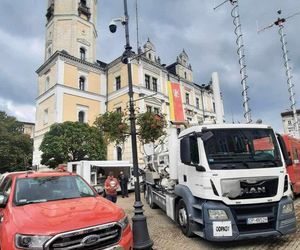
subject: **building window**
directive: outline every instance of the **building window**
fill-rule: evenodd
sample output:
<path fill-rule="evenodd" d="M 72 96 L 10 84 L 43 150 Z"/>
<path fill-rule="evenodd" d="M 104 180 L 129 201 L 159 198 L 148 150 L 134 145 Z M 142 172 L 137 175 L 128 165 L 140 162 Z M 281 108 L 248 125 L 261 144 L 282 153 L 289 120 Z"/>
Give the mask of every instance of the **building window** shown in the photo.
<path fill-rule="evenodd" d="M 45 90 L 46 92 L 49 88 L 49 86 L 50 78 L 48 77 L 46 77 L 45 84 Z"/>
<path fill-rule="evenodd" d="M 214 113 L 216 113 L 216 109 L 214 101 L 213 103 L 213 109 Z"/>
<path fill-rule="evenodd" d="M 145 75 L 145 85 L 147 89 L 151 89 L 150 86 L 150 76 L 149 75 Z"/>
<path fill-rule="evenodd" d="M 150 106 L 146 106 L 147 113 L 148 112 L 152 112 L 152 107 Z"/>
<path fill-rule="evenodd" d="M 48 109 L 45 109 L 44 111 L 44 115 L 43 119 L 44 125 L 48 123 Z"/>
<path fill-rule="evenodd" d="M 157 92 L 157 79 L 156 78 L 152 78 L 153 90 L 153 91 Z"/>
<path fill-rule="evenodd" d="M 184 74 L 185 79 L 187 79 L 187 73 L 185 71 Z"/>
<path fill-rule="evenodd" d="M 119 108 L 116 108 L 116 112 L 119 113 L 121 113 L 122 112 L 121 107 L 117 107 Z"/>
<path fill-rule="evenodd" d="M 196 108 L 199 109 L 200 108 L 199 103 L 199 98 L 196 98 Z"/>
<path fill-rule="evenodd" d="M 80 2 L 82 6 L 86 7 L 87 2 L 85 1 L 87 0 L 81 0 Z"/>
<path fill-rule="evenodd" d="M 81 46 L 80 51 L 80 59 L 82 60 L 86 60 L 86 52 L 85 48 L 82 48 Z"/>
<path fill-rule="evenodd" d="M 85 112 L 83 111 L 79 111 L 78 116 L 78 121 L 82 123 L 86 122 L 85 121 Z"/>
<path fill-rule="evenodd" d="M 186 93 L 185 96 L 186 100 L 186 104 L 190 104 L 189 99 L 189 93 Z"/>
<path fill-rule="evenodd" d="M 150 60 L 152 60 L 151 53 L 148 54 Z"/>
<path fill-rule="evenodd" d="M 121 76 L 119 76 L 115 78 L 116 90 L 122 89 L 121 88 Z"/>
<path fill-rule="evenodd" d="M 122 160 L 122 148 L 118 146 L 117 149 L 117 160 Z"/>
<path fill-rule="evenodd" d="M 288 120 L 288 125 L 292 125 L 292 124 L 291 120 Z"/>
<path fill-rule="evenodd" d="M 159 108 L 154 107 L 154 112 L 155 114 L 159 114 Z"/>
<path fill-rule="evenodd" d="M 85 77 L 81 76 L 79 79 L 79 89 L 84 91 L 85 89 Z"/>

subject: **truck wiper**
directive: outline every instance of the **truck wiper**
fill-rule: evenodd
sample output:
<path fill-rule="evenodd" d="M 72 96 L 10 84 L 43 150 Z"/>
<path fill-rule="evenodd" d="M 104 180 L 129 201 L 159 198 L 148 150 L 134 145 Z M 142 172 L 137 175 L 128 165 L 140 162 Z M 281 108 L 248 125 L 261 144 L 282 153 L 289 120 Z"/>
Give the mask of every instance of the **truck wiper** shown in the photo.
<path fill-rule="evenodd" d="M 245 161 L 231 161 L 229 162 L 224 162 L 224 164 L 228 165 L 226 166 L 221 167 L 221 169 L 235 169 L 240 167 L 238 166 L 234 163 L 241 164 L 247 168 L 250 168 L 249 164 Z"/>
<path fill-rule="evenodd" d="M 263 167 L 268 167 L 273 166 L 277 167 L 278 165 L 276 161 L 274 160 L 262 160 L 261 162 Z"/>

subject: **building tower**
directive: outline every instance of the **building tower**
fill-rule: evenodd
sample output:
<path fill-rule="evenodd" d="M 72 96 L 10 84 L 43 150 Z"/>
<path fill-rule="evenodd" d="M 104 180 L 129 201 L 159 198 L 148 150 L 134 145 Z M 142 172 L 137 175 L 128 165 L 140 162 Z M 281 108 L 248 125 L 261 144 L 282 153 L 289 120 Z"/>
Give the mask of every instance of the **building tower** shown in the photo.
<path fill-rule="evenodd" d="M 69 121 L 78 121 L 93 124 L 97 115 L 105 112 L 106 88 L 105 64 L 101 63 L 96 60 L 96 40 L 97 36 L 96 25 L 96 12 L 97 0 L 49 0 L 46 15 L 45 57 L 43 65 L 36 71 L 38 75 L 38 95 L 36 101 L 36 124 L 34 140 L 34 144 L 33 165 L 40 165 L 41 155 L 39 148 L 44 135 L 50 128 L 51 124 Z"/>

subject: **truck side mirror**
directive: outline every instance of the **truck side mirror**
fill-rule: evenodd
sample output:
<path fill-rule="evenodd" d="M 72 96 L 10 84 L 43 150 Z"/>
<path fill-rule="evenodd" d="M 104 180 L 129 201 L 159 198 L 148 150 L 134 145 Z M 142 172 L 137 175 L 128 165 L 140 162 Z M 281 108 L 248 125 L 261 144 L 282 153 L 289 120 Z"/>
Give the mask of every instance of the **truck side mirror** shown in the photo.
<path fill-rule="evenodd" d="M 180 155 L 182 163 L 189 164 L 191 163 L 191 159 L 190 146 L 190 139 L 187 135 L 187 137 L 182 138 L 180 142 Z"/>
<path fill-rule="evenodd" d="M 292 158 L 289 158 L 285 160 L 286 165 L 289 166 L 293 164 L 292 160 L 290 159 Z"/>

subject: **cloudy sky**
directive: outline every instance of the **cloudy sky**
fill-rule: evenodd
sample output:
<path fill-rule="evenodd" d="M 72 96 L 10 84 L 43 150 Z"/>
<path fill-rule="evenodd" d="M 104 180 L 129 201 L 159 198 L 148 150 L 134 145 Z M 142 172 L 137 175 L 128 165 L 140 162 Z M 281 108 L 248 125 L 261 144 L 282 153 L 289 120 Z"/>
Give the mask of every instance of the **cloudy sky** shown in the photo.
<path fill-rule="evenodd" d="M 194 74 L 194 80 L 201 84 L 209 82 L 212 71 L 218 71 L 224 99 L 225 113 L 227 122 L 236 121 L 244 122 L 238 59 L 231 15 L 231 4 L 227 3 L 217 10 L 212 8 L 224 0 L 139 0 L 139 12 L 140 40 L 143 45 L 149 37 L 156 47 L 157 52 L 163 63 L 172 64 L 183 48 L 188 53 Z M 1 0 L 0 17 L 0 109 L 16 117 L 20 120 L 34 122 L 35 116 L 35 100 L 37 93 L 37 77 L 35 71 L 43 62 L 45 26 L 46 0 L 31 0 L 21 1 Z M 281 132 L 282 128 L 280 113 L 290 108 L 287 86 L 277 26 L 257 35 L 257 22 L 259 27 L 265 26 L 276 20 L 278 8 L 283 11 L 283 16 L 288 16 L 300 10 L 300 0 L 240 0 L 240 11 L 245 47 L 248 75 L 249 95 L 253 122 L 260 118 L 263 122 L 271 125 Z M 111 34 L 108 29 L 108 25 L 112 18 L 120 17 L 123 13 L 123 0 L 98 0 L 98 20 L 97 27 L 98 31 L 97 58 L 105 62 L 110 62 L 124 51 L 124 30 L 120 27 L 116 34 Z M 288 20 L 285 27 L 295 87 L 297 106 L 300 109 L 300 38 L 299 34 L 300 20 L 300 15 Z M 130 29 L 132 46 L 136 50 L 135 11 L 134 0 L 128 0 L 131 25 Z"/>

